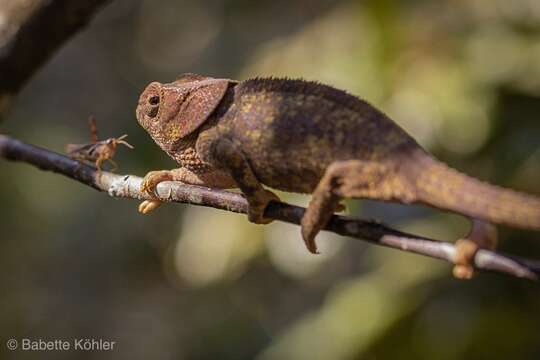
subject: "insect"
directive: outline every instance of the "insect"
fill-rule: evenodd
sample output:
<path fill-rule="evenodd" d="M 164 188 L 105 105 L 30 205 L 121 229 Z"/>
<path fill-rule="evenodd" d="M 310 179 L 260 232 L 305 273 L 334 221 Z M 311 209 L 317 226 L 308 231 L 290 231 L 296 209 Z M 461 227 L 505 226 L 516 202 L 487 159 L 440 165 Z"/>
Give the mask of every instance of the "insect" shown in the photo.
<path fill-rule="evenodd" d="M 131 149 L 135 148 L 124 139 L 127 137 L 127 133 L 117 138 L 110 138 L 98 141 L 96 121 L 92 115 L 88 120 L 91 134 L 91 143 L 83 144 L 66 144 L 66 152 L 70 158 L 83 162 L 92 163 L 97 167 L 98 171 L 102 171 L 102 166 L 105 161 L 109 161 L 113 167 L 111 171 L 117 170 L 118 166 L 112 159 L 115 155 L 117 146 L 121 144 Z"/>

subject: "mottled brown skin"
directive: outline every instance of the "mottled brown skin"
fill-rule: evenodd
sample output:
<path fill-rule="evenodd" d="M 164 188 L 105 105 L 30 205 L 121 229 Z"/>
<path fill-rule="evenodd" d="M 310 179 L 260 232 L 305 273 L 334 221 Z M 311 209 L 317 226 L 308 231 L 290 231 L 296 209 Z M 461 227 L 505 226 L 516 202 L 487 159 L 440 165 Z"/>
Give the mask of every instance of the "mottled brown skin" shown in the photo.
<path fill-rule="evenodd" d="M 405 203 L 418 202 L 459 213 L 478 220 L 469 237 L 473 242 L 489 246 L 487 239 L 494 239 L 489 222 L 540 230 L 540 198 L 489 185 L 453 170 L 430 156 L 403 130 L 385 115 L 363 100 L 331 87 L 316 83 L 297 80 L 262 78 L 239 82 L 226 79 L 216 79 L 193 74 L 185 74 L 171 84 L 152 83 L 142 92 L 136 112 L 138 120 L 159 146 L 182 166 L 178 170 L 150 172 L 145 178 L 142 189 L 151 192 L 160 181 L 173 180 L 219 188 L 239 187 L 249 202 L 249 220 L 258 223 L 270 222 L 263 216 L 266 205 L 277 197 L 262 185 L 289 192 L 312 193 L 313 197 L 302 220 L 302 235 L 309 250 L 316 254 L 315 236 L 339 207 L 342 198 L 364 198 Z M 456 263 L 464 268 L 460 277 L 469 277 L 473 268 L 467 267 L 477 248 L 465 240 L 464 250 L 457 255 Z M 145 213 L 159 206 L 157 200 L 141 203 L 140 211 Z"/>

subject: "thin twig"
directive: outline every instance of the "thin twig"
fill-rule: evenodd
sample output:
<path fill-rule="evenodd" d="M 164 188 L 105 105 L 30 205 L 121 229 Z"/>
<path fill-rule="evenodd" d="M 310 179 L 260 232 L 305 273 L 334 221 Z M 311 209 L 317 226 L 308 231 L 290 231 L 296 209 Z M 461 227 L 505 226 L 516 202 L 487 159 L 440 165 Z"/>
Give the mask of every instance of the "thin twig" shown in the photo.
<path fill-rule="evenodd" d="M 141 178 L 133 175 L 119 175 L 108 172 L 99 172 L 94 168 L 64 156 L 20 141 L 0 134 L 0 157 L 10 160 L 29 163 L 42 169 L 59 173 L 99 190 L 107 192 L 111 197 L 129 198 L 141 200 L 154 198 L 140 191 Z M 333 215 L 324 230 L 366 241 L 374 244 L 401 250 L 443 260 L 452 263 L 455 255 L 455 246 L 450 243 L 405 233 L 372 221 L 366 221 L 343 216 Z M 157 185 L 156 194 L 159 199 L 166 202 L 178 202 L 210 207 L 238 213 L 247 213 L 248 205 L 244 197 L 236 193 L 174 182 L 164 182 Z M 490 250 L 480 249 L 474 257 L 474 265 L 477 269 L 498 272 L 533 280 L 537 280 L 540 273 L 540 263 L 525 259 L 499 254 Z M 265 216 L 288 223 L 299 224 L 305 209 L 300 207 L 280 202 L 271 202 L 265 212 Z"/>

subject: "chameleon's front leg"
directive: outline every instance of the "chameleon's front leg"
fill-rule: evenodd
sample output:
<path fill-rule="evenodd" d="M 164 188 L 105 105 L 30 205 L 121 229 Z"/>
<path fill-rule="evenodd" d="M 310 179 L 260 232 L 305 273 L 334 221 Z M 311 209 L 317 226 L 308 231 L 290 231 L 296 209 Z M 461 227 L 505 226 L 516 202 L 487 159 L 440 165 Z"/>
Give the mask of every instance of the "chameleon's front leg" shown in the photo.
<path fill-rule="evenodd" d="M 141 184 L 140 192 L 154 193 L 155 189 L 160 182 L 169 181 L 177 181 L 193 185 L 198 185 L 221 189 L 234 187 L 234 181 L 224 173 L 216 170 L 212 170 L 197 174 L 185 168 L 179 168 L 177 169 L 152 171 L 146 174 Z M 143 201 L 139 206 L 139 212 L 146 214 L 154 210 L 162 204 L 161 200 L 153 199 Z"/>
<path fill-rule="evenodd" d="M 265 224 L 270 223 L 273 219 L 264 218 L 264 211 L 270 201 L 279 201 L 279 198 L 273 193 L 263 188 L 253 172 L 249 163 L 242 152 L 232 141 L 225 137 L 218 136 L 214 140 L 210 135 L 206 134 L 200 138 L 197 145 L 200 154 L 205 154 L 205 161 L 224 170 L 230 175 L 245 196 L 249 204 L 248 215 L 249 221 L 259 224 Z"/>

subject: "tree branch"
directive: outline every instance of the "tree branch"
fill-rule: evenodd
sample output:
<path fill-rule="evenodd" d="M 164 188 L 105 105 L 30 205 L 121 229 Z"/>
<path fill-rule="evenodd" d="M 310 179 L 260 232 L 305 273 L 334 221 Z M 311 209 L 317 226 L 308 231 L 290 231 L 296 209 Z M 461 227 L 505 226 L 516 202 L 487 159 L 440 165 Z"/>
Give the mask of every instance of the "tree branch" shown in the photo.
<path fill-rule="evenodd" d="M 107 192 L 111 197 L 129 198 L 141 200 L 153 198 L 149 195 L 140 191 L 141 178 L 131 175 L 119 175 L 104 171 L 100 173 L 94 168 L 59 154 L 17 140 L 0 134 L 0 157 L 10 160 L 29 163 L 43 170 L 59 173 L 101 191 Z M 334 215 L 324 229 L 328 231 L 366 241 L 374 244 L 431 257 L 453 263 L 456 249 L 453 244 L 405 233 L 372 221 L 366 221 L 343 216 Z M 244 197 L 236 193 L 174 182 L 164 182 L 157 185 L 156 193 L 159 199 L 166 202 L 174 202 L 205 206 L 238 213 L 246 213 L 248 205 Z M 500 254 L 489 250 L 481 249 L 474 256 L 474 265 L 477 269 L 498 272 L 537 281 L 540 274 L 540 263 Z M 279 202 L 271 202 L 265 212 L 265 216 L 288 223 L 299 224 L 305 209 L 301 207 Z"/>
<path fill-rule="evenodd" d="M 1 0 L 0 4 L 0 17 L 4 20 L 0 24 L 0 116 L 6 111 L 11 100 L 23 85 L 48 58 L 66 41 L 74 34 L 85 26 L 99 9 L 110 0 Z"/>

